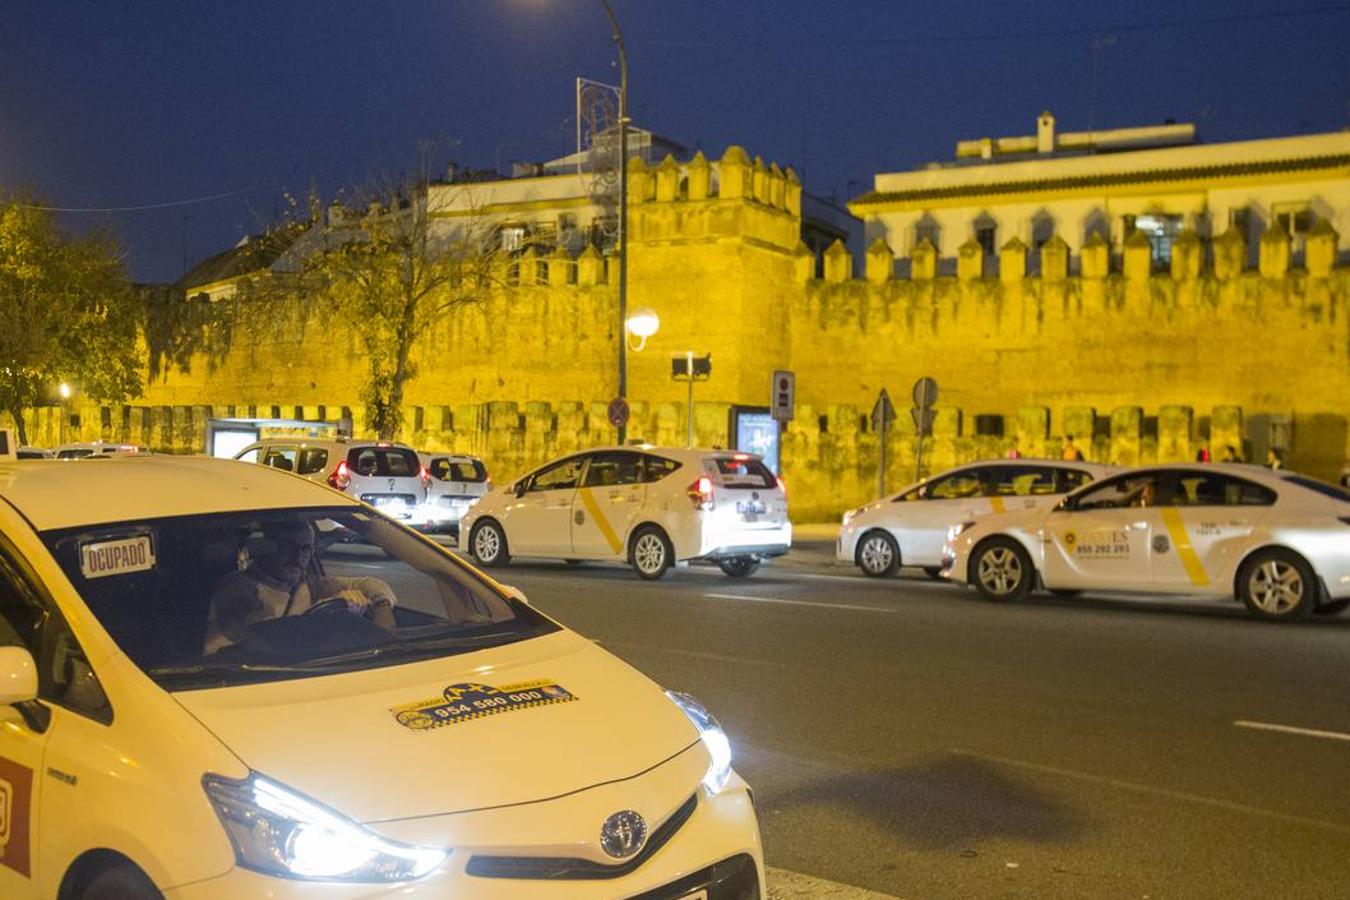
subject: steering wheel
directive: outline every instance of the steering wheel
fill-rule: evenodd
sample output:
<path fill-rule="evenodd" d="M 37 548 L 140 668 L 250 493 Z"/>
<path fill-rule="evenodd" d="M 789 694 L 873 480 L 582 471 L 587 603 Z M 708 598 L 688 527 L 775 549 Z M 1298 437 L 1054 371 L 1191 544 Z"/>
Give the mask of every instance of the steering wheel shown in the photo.
<path fill-rule="evenodd" d="M 363 610 L 357 611 L 352 610 L 346 599 L 339 597 L 332 597 L 313 604 L 303 615 L 318 615 L 323 616 L 341 613 L 361 616 L 367 619 L 372 619 L 373 603 L 366 606 Z"/>

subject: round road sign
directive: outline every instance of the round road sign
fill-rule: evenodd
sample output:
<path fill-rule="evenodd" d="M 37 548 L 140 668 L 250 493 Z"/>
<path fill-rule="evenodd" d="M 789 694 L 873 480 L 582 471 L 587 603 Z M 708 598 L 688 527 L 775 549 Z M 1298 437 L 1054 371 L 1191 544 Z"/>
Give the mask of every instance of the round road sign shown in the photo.
<path fill-rule="evenodd" d="M 627 401 L 622 397 L 617 397 L 610 401 L 607 410 L 607 417 L 610 423 L 616 428 L 623 428 L 627 423 L 629 419 L 630 411 Z"/>

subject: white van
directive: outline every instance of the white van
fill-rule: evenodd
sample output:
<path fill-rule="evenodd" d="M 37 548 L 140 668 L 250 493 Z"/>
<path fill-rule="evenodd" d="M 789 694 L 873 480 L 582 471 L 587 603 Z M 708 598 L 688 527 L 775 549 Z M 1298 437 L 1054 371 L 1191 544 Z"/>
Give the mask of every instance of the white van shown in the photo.
<path fill-rule="evenodd" d="M 387 441 L 293 438 L 269 438 L 247 446 L 235 456 L 236 460 L 263 465 L 294 473 L 352 496 L 377 508 L 385 514 L 415 527 L 424 527 L 427 523 L 425 504 L 429 478 L 415 451 L 406 445 Z"/>
<path fill-rule="evenodd" d="M 790 549 L 792 532 L 784 485 L 756 455 L 741 452 L 643 446 L 596 449 L 558 459 L 487 495 L 467 512 L 460 528 L 468 537 L 467 548 L 482 566 L 504 565 L 513 556 L 626 561 L 645 579 L 659 579 L 676 562 L 695 560 L 713 561 L 730 577 L 750 576 L 764 559 L 783 555 Z"/>

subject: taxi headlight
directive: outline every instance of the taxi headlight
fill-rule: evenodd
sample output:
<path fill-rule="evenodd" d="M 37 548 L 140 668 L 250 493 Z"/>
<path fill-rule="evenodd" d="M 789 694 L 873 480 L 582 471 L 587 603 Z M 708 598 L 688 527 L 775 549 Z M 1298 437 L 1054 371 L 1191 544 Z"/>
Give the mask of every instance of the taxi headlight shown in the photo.
<path fill-rule="evenodd" d="M 857 514 L 858 510 L 854 509 L 850 509 L 843 514 L 842 521 L 842 526 L 848 526 L 850 522 L 854 519 Z"/>
<path fill-rule="evenodd" d="M 716 794 L 724 787 L 730 775 L 732 762 L 732 753 L 729 739 L 717 721 L 699 701 L 687 694 L 667 690 L 666 694 L 681 710 L 695 726 L 710 757 L 710 765 L 701 782 L 710 793 Z"/>
<path fill-rule="evenodd" d="M 384 839 L 358 824 L 255 773 L 240 781 L 215 775 L 204 776 L 203 785 L 233 845 L 239 866 L 270 875 L 303 879 L 360 882 L 393 882 L 421 878 L 438 868 L 450 854 L 447 850 L 409 845 Z"/>

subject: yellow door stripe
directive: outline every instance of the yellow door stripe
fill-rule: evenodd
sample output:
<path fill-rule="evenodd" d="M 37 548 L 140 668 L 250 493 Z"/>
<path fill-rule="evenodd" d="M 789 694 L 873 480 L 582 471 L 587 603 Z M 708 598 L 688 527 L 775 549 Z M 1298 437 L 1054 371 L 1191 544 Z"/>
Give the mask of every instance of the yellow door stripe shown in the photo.
<path fill-rule="evenodd" d="M 993 513 L 1000 514 L 1005 512 L 1005 500 L 1001 497 L 992 497 L 990 500 Z"/>
<path fill-rule="evenodd" d="M 602 535 L 613 553 L 619 553 L 622 546 L 621 541 L 607 520 L 595 499 L 590 489 L 582 487 L 579 491 L 586 509 L 600 530 Z"/>
<path fill-rule="evenodd" d="M 1203 565 L 1190 541 L 1179 509 L 1172 507 L 1164 507 L 1160 511 L 1175 550 L 1192 584 L 1196 586 L 1204 586 L 1209 584 L 1209 579 Z"/>

